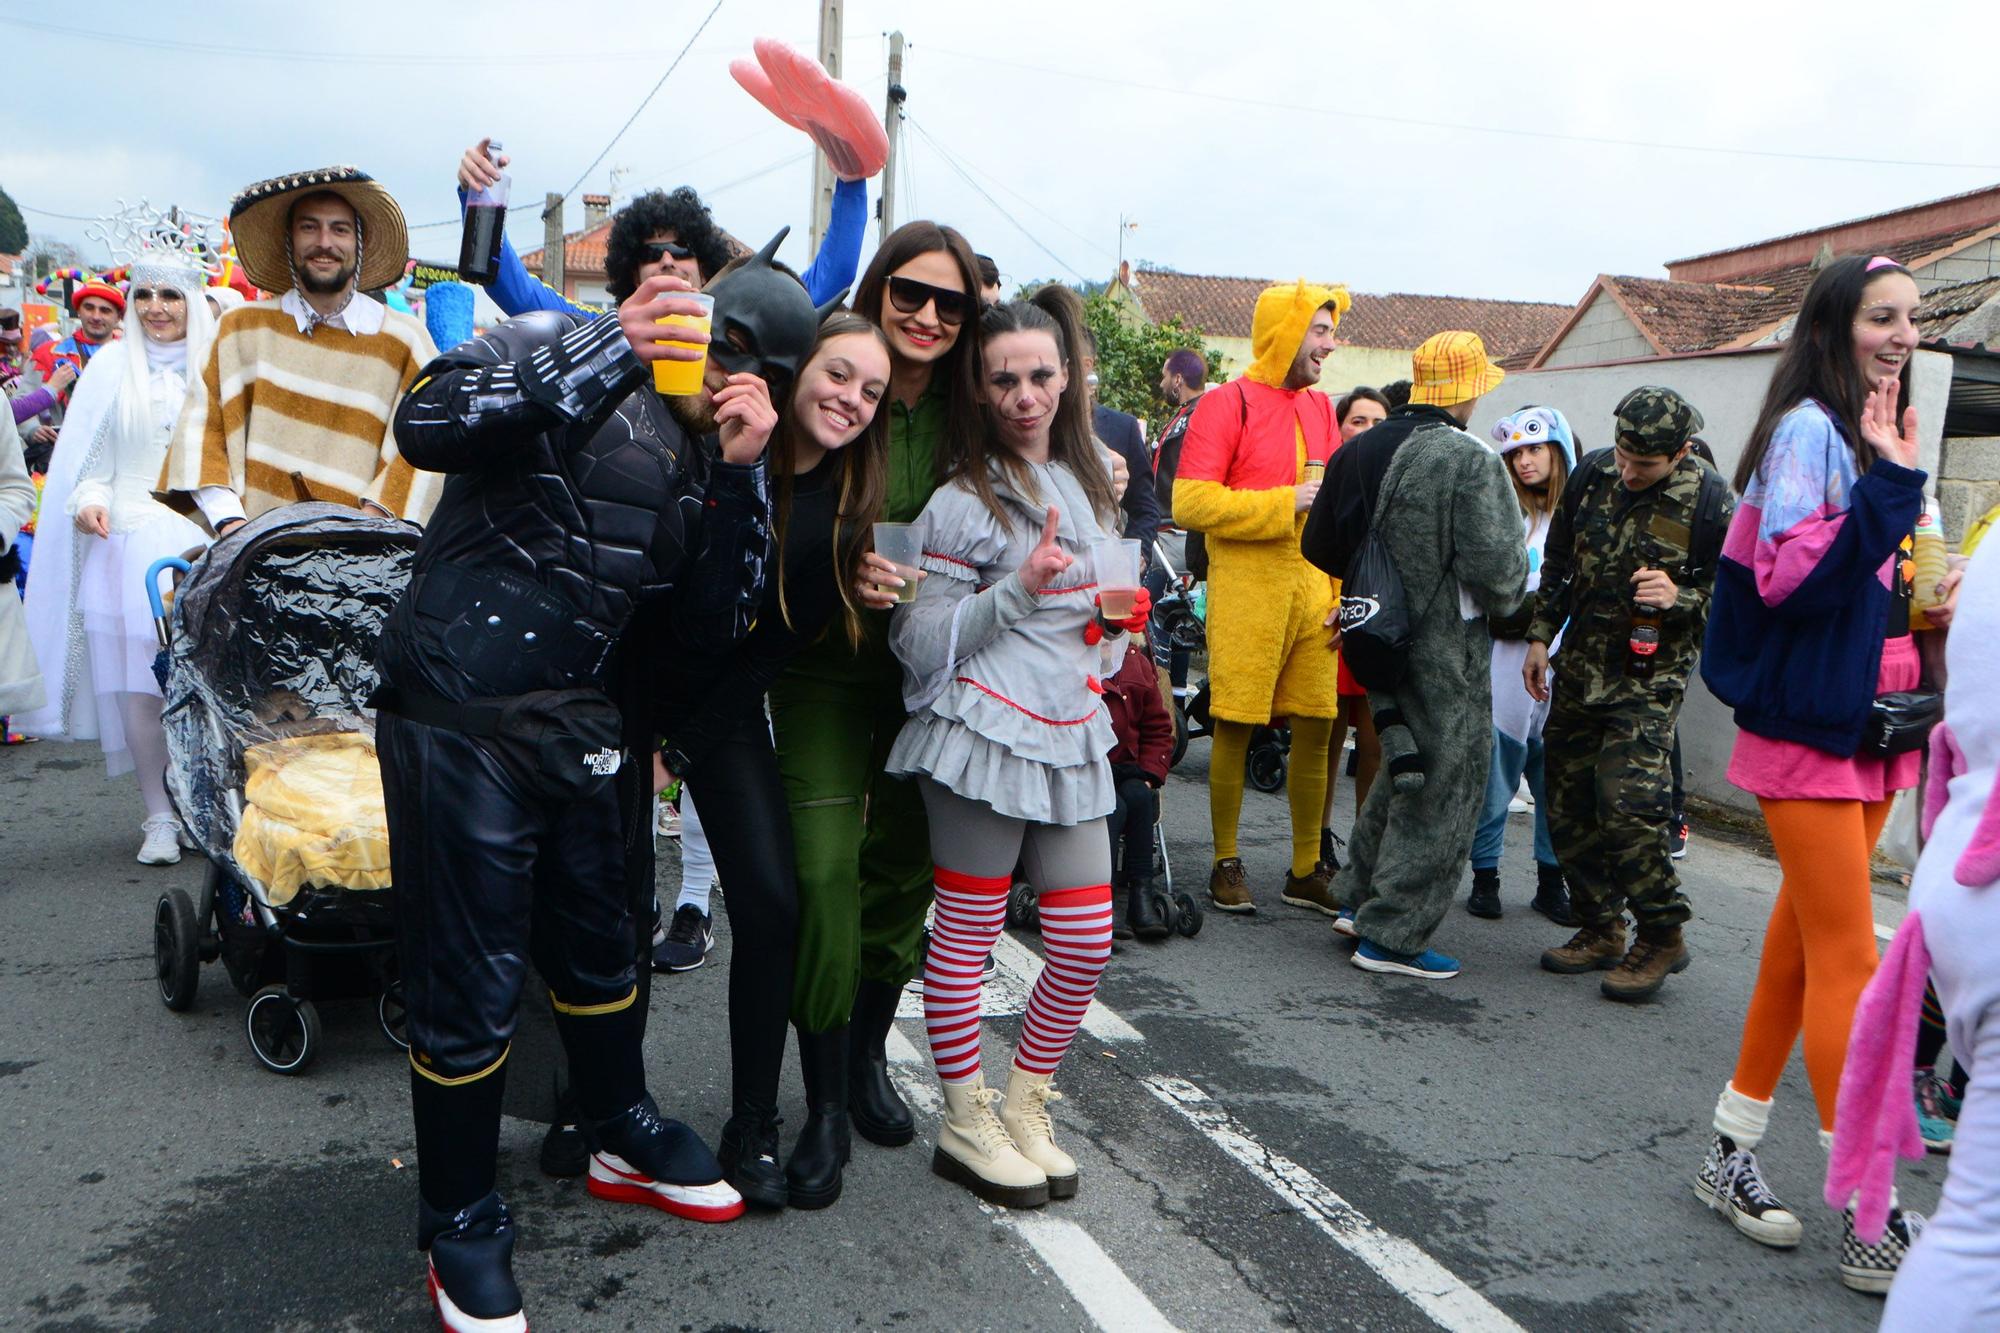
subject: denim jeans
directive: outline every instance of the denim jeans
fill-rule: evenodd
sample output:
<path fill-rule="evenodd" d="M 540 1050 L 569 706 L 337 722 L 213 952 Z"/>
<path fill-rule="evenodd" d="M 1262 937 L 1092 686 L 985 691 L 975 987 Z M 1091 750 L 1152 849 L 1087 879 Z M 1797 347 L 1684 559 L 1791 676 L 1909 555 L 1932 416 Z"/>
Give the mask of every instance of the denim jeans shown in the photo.
<path fill-rule="evenodd" d="M 1471 864 L 1475 870 L 1497 868 L 1504 845 L 1508 806 L 1516 794 L 1524 771 L 1534 800 L 1534 855 L 1539 864 L 1554 866 L 1558 864 L 1549 836 L 1545 813 L 1547 802 L 1543 778 L 1543 745 L 1539 735 L 1523 743 L 1496 729 L 1483 804 L 1471 851 Z"/>

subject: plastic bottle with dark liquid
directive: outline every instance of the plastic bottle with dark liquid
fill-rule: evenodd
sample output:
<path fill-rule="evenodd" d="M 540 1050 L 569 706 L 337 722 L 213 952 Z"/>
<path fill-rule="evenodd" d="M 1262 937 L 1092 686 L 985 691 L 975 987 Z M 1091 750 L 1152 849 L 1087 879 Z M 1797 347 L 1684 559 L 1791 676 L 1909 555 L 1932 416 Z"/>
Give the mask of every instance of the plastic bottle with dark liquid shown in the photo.
<path fill-rule="evenodd" d="M 493 186 L 467 194 L 458 270 L 461 280 L 482 285 L 491 285 L 497 275 L 512 178 L 503 174 Z M 488 143 L 488 158 L 497 168 L 502 146 L 497 140 Z"/>

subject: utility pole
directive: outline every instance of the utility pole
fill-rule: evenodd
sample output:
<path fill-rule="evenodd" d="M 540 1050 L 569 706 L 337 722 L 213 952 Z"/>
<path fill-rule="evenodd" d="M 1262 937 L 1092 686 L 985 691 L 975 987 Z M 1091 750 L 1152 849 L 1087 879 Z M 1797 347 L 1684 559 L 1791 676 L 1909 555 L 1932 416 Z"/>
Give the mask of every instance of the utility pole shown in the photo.
<path fill-rule="evenodd" d="M 879 202 L 880 239 L 885 239 L 895 228 L 894 209 L 897 157 L 901 138 L 902 106 L 908 96 L 902 82 L 905 38 L 899 29 L 890 34 L 887 98 L 884 115 L 884 124 L 889 150 L 881 177 L 881 194 Z"/>
<path fill-rule="evenodd" d="M 566 272 L 565 267 L 566 254 L 563 220 L 563 195 L 551 192 L 545 195 L 544 224 L 544 259 L 541 280 L 558 293 L 565 293 Z"/>
<path fill-rule="evenodd" d="M 816 151 L 814 157 L 814 175 L 811 218 L 811 252 L 816 255 L 830 222 L 831 202 L 836 179 L 826 154 Z M 819 42 L 817 56 L 829 76 L 837 81 L 841 75 L 842 23 L 843 0 L 820 0 Z"/>

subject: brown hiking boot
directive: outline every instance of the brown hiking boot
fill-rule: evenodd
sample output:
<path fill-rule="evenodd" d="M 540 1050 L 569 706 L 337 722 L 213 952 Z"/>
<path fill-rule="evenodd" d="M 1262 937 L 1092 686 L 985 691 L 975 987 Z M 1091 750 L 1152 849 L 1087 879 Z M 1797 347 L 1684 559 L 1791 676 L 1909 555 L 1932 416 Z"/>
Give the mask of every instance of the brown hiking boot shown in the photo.
<path fill-rule="evenodd" d="M 1618 966 L 1627 949 L 1623 918 L 1598 926 L 1585 926 L 1577 931 L 1565 945 L 1543 951 L 1540 962 L 1543 969 L 1560 974 L 1576 974 L 1598 969 L 1609 969 Z"/>
<path fill-rule="evenodd" d="M 1209 893 L 1214 907 L 1220 911 L 1242 914 L 1251 914 L 1257 910 L 1248 887 L 1246 874 L 1240 858 L 1231 857 L 1217 862 L 1212 869 L 1209 884 Z"/>
<path fill-rule="evenodd" d="M 1683 971 L 1691 960 L 1679 925 L 1660 928 L 1641 928 L 1629 953 L 1601 981 L 1601 994 L 1610 999 L 1632 1002 L 1648 999 L 1660 989 L 1668 975 Z"/>
<path fill-rule="evenodd" d="M 1335 872 L 1333 867 L 1323 860 L 1316 864 L 1312 872 L 1302 878 L 1295 877 L 1287 870 L 1281 898 L 1285 903 L 1316 910 L 1330 917 L 1338 917 L 1341 907 L 1332 890 L 1331 885 Z"/>

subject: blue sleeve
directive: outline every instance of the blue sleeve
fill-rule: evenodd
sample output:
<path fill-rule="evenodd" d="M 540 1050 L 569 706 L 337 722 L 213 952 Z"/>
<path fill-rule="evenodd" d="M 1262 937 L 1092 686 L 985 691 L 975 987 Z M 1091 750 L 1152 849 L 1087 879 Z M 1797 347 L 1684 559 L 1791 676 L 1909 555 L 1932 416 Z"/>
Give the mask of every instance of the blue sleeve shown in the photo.
<path fill-rule="evenodd" d="M 554 289 L 535 278 L 527 271 L 514 247 L 503 231 L 501 252 L 496 277 L 486 290 L 493 302 L 510 318 L 535 311 L 549 310 L 588 318 L 603 311 L 595 307 L 573 302 Z M 465 207 L 465 190 L 461 187 L 458 192 L 461 214 Z"/>
<path fill-rule="evenodd" d="M 866 181 L 837 180 L 833 194 L 828 228 L 817 254 L 801 279 L 815 305 L 823 304 L 852 286 L 857 274 L 868 214 Z"/>

